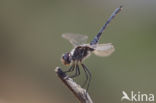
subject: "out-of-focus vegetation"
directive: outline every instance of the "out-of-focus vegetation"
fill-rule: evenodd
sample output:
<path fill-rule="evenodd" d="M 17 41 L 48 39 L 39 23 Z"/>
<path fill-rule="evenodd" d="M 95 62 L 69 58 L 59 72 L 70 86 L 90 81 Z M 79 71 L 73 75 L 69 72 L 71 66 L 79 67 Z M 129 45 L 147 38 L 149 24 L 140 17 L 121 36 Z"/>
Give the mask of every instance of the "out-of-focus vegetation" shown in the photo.
<path fill-rule="evenodd" d="M 112 42 L 117 50 L 109 57 L 103 58 L 92 55 L 85 63 L 92 73 L 92 77 L 93 77 L 89 91 L 92 98 L 95 103 L 101 103 L 105 102 L 112 103 L 120 103 L 121 91 L 124 90 L 128 92 L 132 90 L 147 93 L 156 93 L 156 84 L 155 80 L 156 76 L 156 28 L 155 30 L 156 24 L 156 0 L 99 0 L 66 0 L 62 1 L 52 0 L 2 0 L 0 4 L 0 71 L 0 103 L 77 103 L 77 101 L 69 91 L 56 76 L 54 69 L 57 65 L 67 70 L 68 67 L 63 66 L 60 61 L 61 54 L 68 51 L 73 48 L 67 41 L 61 38 L 61 34 L 68 32 L 85 34 L 89 36 L 89 40 L 92 39 L 114 10 L 121 5 L 123 5 L 123 10 L 111 23 L 105 31 L 102 36 L 100 43 L 105 43 Z M 82 84 L 84 79 L 83 71 L 81 71 L 82 76 L 75 79 Z"/>

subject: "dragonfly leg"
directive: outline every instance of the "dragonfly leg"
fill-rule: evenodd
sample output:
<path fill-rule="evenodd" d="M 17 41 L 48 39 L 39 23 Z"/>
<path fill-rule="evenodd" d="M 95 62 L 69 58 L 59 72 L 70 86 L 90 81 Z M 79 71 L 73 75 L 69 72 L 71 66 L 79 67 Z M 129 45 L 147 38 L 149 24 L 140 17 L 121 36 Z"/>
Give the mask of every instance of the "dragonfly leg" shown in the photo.
<path fill-rule="evenodd" d="M 76 77 L 80 75 L 80 72 L 78 64 L 77 63 L 75 70 L 76 68 L 75 74 L 68 77 L 72 78 Z"/>
<path fill-rule="evenodd" d="M 85 70 L 82 64 L 81 64 L 83 68 L 83 69 L 85 72 L 85 77 L 86 77 L 85 81 L 82 86 L 83 88 L 85 86 L 88 81 L 88 74 L 86 70 L 86 68 Z"/>
<path fill-rule="evenodd" d="M 87 93 L 90 85 L 91 79 L 92 77 L 90 72 L 88 68 L 83 64 L 81 64 L 86 74 L 87 75 L 88 75 L 88 80 L 86 81 L 88 81 L 86 91 Z M 86 76 L 86 77 L 87 77 L 87 76 Z"/>
<path fill-rule="evenodd" d="M 65 73 L 72 72 L 74 70 L 75 66 L 74 64 L 66 71 L 63 72 Z"/>

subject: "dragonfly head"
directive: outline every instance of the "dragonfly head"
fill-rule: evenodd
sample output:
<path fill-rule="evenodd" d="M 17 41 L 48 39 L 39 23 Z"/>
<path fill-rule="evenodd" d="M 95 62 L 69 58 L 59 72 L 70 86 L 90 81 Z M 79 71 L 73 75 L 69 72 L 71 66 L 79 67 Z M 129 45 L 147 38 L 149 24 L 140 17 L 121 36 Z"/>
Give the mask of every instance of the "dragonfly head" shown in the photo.
<path fill-rule="evenodd" d="M 71 54 L 70 53 L 67 53 L 63 54 L 63 55 L 61 59 L 62 63 L 65 65 L 70 65 L 71 61 Z"/>

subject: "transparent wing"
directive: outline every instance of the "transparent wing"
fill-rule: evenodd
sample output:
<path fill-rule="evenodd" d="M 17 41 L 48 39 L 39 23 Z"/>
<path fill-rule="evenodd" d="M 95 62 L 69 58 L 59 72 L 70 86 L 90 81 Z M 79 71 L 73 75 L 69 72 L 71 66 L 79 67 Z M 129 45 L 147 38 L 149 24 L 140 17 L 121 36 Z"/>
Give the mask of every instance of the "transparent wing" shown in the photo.
<path fill-rule="evenodd" d="M 93 53 L 98 56 L 108 56 L 112 54 L 115 50 L 114 46 L 110 43 L 106 43 L 108 44 L 97 44 L 97 45 L 93 47 L 95 49 Z"/>
<path fill-rule="evenodd" d="M 66 34 L 62 34 L 62 37 L 68 40 L 72 45 L 76 46 L 86 43 L 86 42 L 88 38 L 88 36 L 83 35 L 79 34 L 65 33 Z"/>

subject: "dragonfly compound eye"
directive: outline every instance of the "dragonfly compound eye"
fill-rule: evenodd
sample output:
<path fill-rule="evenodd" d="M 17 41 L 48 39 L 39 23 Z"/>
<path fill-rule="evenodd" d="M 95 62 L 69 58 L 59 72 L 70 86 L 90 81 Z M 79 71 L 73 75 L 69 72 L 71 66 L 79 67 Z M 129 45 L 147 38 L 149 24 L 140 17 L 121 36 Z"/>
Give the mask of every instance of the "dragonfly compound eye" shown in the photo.
<path fill-rule="evenodd" d="M 69 65 L 71 62 L 71 58 L 70 53 L 65 53 L 62 57 L 62 61 L 64 65 Z"/>

